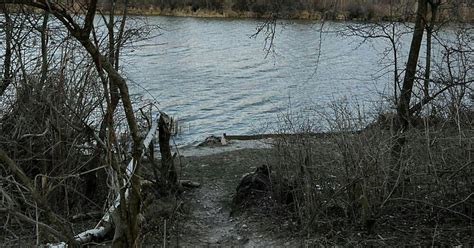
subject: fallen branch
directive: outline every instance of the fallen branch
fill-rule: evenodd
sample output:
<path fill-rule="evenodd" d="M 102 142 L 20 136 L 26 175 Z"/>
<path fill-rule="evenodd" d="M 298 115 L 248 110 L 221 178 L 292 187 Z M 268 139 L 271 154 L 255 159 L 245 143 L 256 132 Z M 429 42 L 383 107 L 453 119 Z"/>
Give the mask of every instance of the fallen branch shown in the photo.
<path fill-rule="evenodd" d="M 119 205 L 120 201 L 120 195 L 121 194 L 117 193 L 114 203 L 108 210 L 96 227 L 100 226 L 102 222 L 110 222 L 111 216 L 111 215 Z M 158 121 L 159 115 L 157 115 L 154 122 L 151 127 L 144 141 L 144 146 L 146 147 L 149 145 L 153 138 L 155 134 L 156 130 L 158 126 Z M 134 159 L 132 158 L 127 167 L 126 172 L 126 176 L 129 178 L 134 170 Z M 129 189 L 127 189 L 125 193 L 125 197 L 127 198 L 129 193 Z"/>

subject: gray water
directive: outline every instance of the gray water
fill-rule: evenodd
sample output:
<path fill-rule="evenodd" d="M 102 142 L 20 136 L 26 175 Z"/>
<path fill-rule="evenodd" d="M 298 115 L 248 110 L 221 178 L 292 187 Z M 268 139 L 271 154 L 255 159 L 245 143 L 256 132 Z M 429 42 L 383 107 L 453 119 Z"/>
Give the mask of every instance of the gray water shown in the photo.
<path fill-rule="evenodd" d="M 125 75 L 133 82 L 132 91 L 143 99 L 156 99 L 161 110 L 177 118 L 181 129 L 177 142 L 181 144 L 188 144 L 202 140 L 209 135 L 234 134 L 248 134 L 272 132 L 278 125 L 279 116 L 289 111 L 296 112 L 309 108 L 324 108 L 331 102 L 343 99 L 354 99 L 369 106 L 377 105 L 383 94 L 390 94 L 389 82 L 393 79 L 381 54 L 387 46 L 382 40 L 360 45 L 361 40 L 354 37 L 342 37 L 333 32 L 345 27 L 347 23 L 328 22 L 324 24 L 324 33 L 320 34 L 321 23 L 308 21 L 286 22 L 278 24 L 275 40 L 274 52 L 266 53 L 263 34 L 255 38 L 250 38 L 262 20 L 161 17 L 148 17 L 148 23 L 162 26 L 161 35 L 145 41 L 138 42 L 123 52 Z"/>

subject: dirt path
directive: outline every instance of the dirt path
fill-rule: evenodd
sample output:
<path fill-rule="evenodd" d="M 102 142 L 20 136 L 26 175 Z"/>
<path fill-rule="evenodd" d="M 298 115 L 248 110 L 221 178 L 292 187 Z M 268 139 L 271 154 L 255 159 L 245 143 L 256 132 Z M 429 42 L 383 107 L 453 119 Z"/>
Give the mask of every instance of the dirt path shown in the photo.
<path fill-rule="evenodd" d="M 231 203 L 233 194 L 243 174 L 253 171 L 256 167 L 270 162 L 271 157 L 268 149 L 245 149 L 198 157 L 196 156 L 183 158 L 183 178 L 199 182 L 203 185 L 199 188 L 186 191 L 183 196 L 187 211 L 178 220 L 181 226 L 177 227 L 175 234 L 169 240 L 170 247 L 273 247 L 295 247 L 295 242 L 290 237 L 289 233 L 283 229 L 288 226 L 287 221 L 273 217 L 267 218 L 260 213 L 247 212 L 239 215 L 231 216 Z"/>
<path fill-rule="evenodd" d="M 227 200 L 230 196 L 223 190 L 223 186 L 221 182 L 205 184 L 200 188 L 187 193 L 185 197 L 190 200 L 191 212 L 185 217 L 186 223 L 181 233 L 180 245 L 186 247 L 190 247 L 196 244 L 205 245 L 221 245 L 230 246 L 241 245 L 243 240 L 238 233 L 238 225 L 230 216 L 230 210 Z"/>

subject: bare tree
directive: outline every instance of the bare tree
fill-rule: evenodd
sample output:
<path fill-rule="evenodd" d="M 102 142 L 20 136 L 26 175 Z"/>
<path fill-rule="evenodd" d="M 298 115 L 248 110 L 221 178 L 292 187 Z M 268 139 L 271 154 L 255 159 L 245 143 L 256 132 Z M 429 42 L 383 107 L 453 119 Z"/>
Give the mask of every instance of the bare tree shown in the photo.
<path fill-rule="evenodd" d="M 393 75 L 393 81 L 392 85 L 393 89 L 393 105 L 397 106 L 399 98 L 399 94 L 401 81 L 400 78 L 401 74 L 399 53 L 401 44 L 401 38 L 410 32 L 403 24 L 396 21 L 392 21 L 388 22 L 379 22 L 367 24 L 362 24 L 350 25 L 341 33 L 345 36 L 354 36 L 363 38 L 363 43 L 373 39 L 383 39 L 388 42 L 389 46 L 384 52 L 383 56 L 390 58 L 391 67 L 390 71 Z"/>

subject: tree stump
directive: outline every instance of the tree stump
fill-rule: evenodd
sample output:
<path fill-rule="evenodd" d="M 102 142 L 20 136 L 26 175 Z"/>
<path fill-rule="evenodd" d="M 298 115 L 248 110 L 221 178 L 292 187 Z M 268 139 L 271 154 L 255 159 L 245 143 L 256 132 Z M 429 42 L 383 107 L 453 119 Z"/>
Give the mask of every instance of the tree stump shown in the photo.
<path fill-rule="evenodd" d="M 159 142 L 161 157 L 161 166 L 160 170 L 161 176 L 160 186 L 163 191 L 165 191 L 161 193 L 173 194 L 178 188 L 178 179 L 176 169 L 174 163 L 174 158 L 171 152 L 170 142 L 172 124 L 173 120 L 167 114 L 162 112 L 160 116 L 158 125 L 159 133 Z"/>

